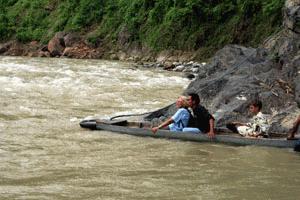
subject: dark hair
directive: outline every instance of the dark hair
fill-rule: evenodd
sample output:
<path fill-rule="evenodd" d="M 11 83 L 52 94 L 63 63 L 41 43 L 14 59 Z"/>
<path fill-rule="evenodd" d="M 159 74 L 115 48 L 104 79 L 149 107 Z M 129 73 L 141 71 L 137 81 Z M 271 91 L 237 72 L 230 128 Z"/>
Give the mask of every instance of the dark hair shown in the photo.
<path fill-rule="evenodd" d="M 251 106 L 258 107 L 260 111 L 262 108 L 262 102 L 260 100 L 256 99 L 254 100 L 252 100 L 249 105 L 249 106 L 253 105 Z"/>
<path fill-rule="evenodd" d="M 200 103 L 200 99 L 198 94 L 194 93 L 188 93 L 189 96 L 191 96 L 192 101 L 195 101 L 197 105 L 198 104 Z"/>

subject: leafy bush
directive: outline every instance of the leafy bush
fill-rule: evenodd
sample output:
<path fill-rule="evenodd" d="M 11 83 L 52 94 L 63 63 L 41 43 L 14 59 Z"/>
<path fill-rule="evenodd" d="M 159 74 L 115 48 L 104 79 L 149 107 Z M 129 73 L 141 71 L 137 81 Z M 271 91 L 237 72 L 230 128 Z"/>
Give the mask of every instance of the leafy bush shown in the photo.
<path fill-rule="evenodd" d="M 91 0 L 0 0 L 0 39 L 2 40 L 16 36 L 18 40 L 25 42 L 32 40 L 38 40 L 46 43 L 57 31 L 75 31 L 86 34 L 92 31 L 94 35 L 87 39 L 91 44 L 98 43 L 99 39 L 104 40 L 109 43 L 113 43 L 118 40 L 119 34 L 125 27 L 129 35 L 129 42 L 136 42 L 156 50 L 171 49 L 192 50 L 196 50 L 200 48 L 207 49 L 211 52 L 215 49 L 217 49 L 228 43 L 235 42 L 247 45 L 256 45 L 275 31 L 281 26 L 282 16 L 281 10 L 284 4 L 284 0 L 212 0 L 208 1 L 204 0 Z"/>

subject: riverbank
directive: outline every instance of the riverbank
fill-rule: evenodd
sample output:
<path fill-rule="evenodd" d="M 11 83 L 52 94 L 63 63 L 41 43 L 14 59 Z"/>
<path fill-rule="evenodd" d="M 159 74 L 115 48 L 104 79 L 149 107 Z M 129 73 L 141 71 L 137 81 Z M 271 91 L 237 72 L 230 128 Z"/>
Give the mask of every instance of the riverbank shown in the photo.
<path fill-rule="evenodd" d="M 197 51 L 191 52 L 184 51 L 178 50 L 166 50 L 159 52 L 152 51 L 139 46 L 132 46 L 125 50 L 120 48 L 116 48 L 106 45 L 99 47 L 91 45 L 82 38 L 79 34 L 73 33 L 58 32 L 48 43 L 47 45 L 43 45 L 37 41 L 32 41 L 28 43 L 23 43 L 16 40 L 12 40 L 4 43 L 0 43 L 0 55 L 9 56 L 18 56 L 41 57 L 63 57 L 81 59 L 100 59 L 115 60 L 137 62 L 155 62 L 163 64 L 170 64 L 174 62 L 184 62 L 194 60 L 197 55 Z"/>
<path fill-rule="evenodd" d="M 116 60 L 134 62 L 136 67 L 153 68 L 158 68 L 169 71 L 183 72 L 185 77 L 190 79 L 195 78 L 197 74 L 206 63 L 205 62 L 201 62 L 190 61 L 195 59 L 197 52 L 169 51 L 165 51 L 158 53 L 136 48 L 130 49 L 126 52 L 117 49 L 111 50 L 109 48 L 97 47 L 92 46 L 86 43 L 78 34 L 59 32 L 49 41 L 48 45 L 42 45 L 36 41 L 24 44 L 17 41 L 11 41 L 1 44 L 0 45 L 0 55 L 7 56 L 17 56 L 40 57 L 75 58 L 76 59 L 97 59 Z"/>

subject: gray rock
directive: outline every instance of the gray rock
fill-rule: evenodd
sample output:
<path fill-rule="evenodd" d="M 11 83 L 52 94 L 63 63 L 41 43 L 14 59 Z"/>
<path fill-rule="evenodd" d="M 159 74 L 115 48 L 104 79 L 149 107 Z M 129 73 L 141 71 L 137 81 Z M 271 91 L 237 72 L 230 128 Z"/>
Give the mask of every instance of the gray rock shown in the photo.
<path fill-rule="evenodd" d="M 65 47 L 71 47 L 73 46 L 80 41 L 80 37 L 79 34 L 75 33 L 70 33 L 66 34 L 63 38 L 64 40 Z"/>
<path fill-rule="evenodd" d="M 131 34 L 126 26 L 123 26 L 123 27 L 119 33 L 118 36 L 118 42 L 120 46 L 122 46 L 126 45 L 129 41 L 130 37 L 131 39 Z"/>
<path fill-rule="evenodd" d="M 191 80 L 195 78 L 196 76 L 194 74 L 190 73 L 185 73 L 184 76 L 185 77 Z"/>
<path fill-rule="evenodd" d="M 178 65 L 180 66 L 176 66 L 173 70 L 174 71 L 182 72 L 185 68 L 185 66 L 183 65 Z"/>
<path fill-rule="evenodd" d="M 48 51 L 49 51 L 51 56 L 54 57 L 60 56 L 62 55 L 65 48 L 64 38 L 65 34 L 66 33 L 61 32 L 57 32 L 59 33 L 56 33 L 54 37 L 49 41 L 48 46 Z"/>
<path fill-rule="evenodd" d="M 0 54 L 4 53 L 9 50 L 10 46 L 10 43 L 4 43 L 6 44 L 1 44 L 0 47 Z"/>
<path fill-rule="evenodd" d="M 286 28 L 294 32 L 299 33 L 300 33 L 300 4 L 299 0 L 287 0 L 285 4 L 284 13 L 284 21 L 283 23 Z"/>
<path fill-rule="evenodd" d="M 190 70 L 194 73 L 198 73 L 199 72 L 199 68 L 196 68 L 194 67 Z"/>
<path fill-rule="evenodd" d="M 276 69 L 276 64 L 269 57 L 267 51 L 260 49 L 248 48 L 235 45 L 228 45 L 216 53 L 211 62 L 200 69 L 198 76 L 194 81 L 192 81 L 184 93 L 195 92 L 199 94 L 201 99 L 202 104 L 206 106 L 215 117 L 218 126 L 223 126 L 228 122 L 234 120 L 242 120 L 247 121 L 250 116 L 248 114 L 248 107 L 249 103 L 252 99 L 259 98 L 263 103 L 263 112 L 269 114 L 273 117 L 272 128 L 271 130 L 275 132 L 281 132 L 285 130 L 277 126 L 283 118 L 277 116 L 279 113 L 285 117 L 291 114 L 293 109 L 297 111 L 297 98 L 299 98 L 299 71 L 298 66 L 300 66 L 298 57 L 285 64 L 281 69 Z M 169 116 L 177 109 L 169 109 L 173 106 L 161 110 L 156 114 L 160 116 L 164 115 Z M 295 91 L 295 95 L 286 91 L 290 87 Z M 288 106 L 291 112 L 284 112 Z M 289 86 L 293 83 L 295 86 Z"/>

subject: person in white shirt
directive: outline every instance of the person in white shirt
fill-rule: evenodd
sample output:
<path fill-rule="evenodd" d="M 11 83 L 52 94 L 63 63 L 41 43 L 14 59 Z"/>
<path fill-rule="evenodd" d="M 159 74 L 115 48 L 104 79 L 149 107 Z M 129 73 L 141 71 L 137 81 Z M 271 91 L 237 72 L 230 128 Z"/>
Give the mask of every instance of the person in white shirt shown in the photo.
<path fill-rule="evenodd" d="M 270 126 L 269 126 L 267 117 L 261 112 L 262 106 L 262 102 L 259 100 L 255 100 L 250 103 L 249 108 L 250 113 L 254 115 L 252 119 L 251 119 L 249 123 L 236 122 L 232 122 L 227 124 L 226 127 L 232 131 L 246 137 L 255 137 L 262 136 L 266 135 Z"/>

